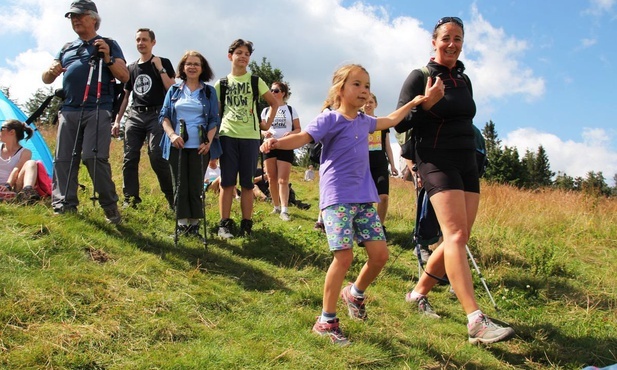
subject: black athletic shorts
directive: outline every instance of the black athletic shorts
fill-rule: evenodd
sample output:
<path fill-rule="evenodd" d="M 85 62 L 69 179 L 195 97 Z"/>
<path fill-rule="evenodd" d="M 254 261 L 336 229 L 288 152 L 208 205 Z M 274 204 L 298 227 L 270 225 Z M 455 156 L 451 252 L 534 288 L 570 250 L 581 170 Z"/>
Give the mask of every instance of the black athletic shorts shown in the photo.
<path fill-rule="evenodd" d="M 452 150 L 421 148 L 416 148 L 416 158 L 418 158 L 418 172 L 429 197 L 436 193 L 446 190 L 462 190 L 466 192 L 480 193 L 478 169 L 475 154 L 475 150 L 471 149 Z"/>
<path fill-rule="evenodd" d="M 264 160 L 266 159 L 275 158 L 280 161 L 288 162 L 289 163 L 293 163 L 294 155 L 294 151 L 292 150 L 288 150 L 274 149 L 269 152 L 264 154 Z"/>
<path fill-rule="evenodd" d="M 377 189 L 379 195 L 385 194 L 388 195 L 389 193 L 389 172 L 387 167 L 379 167 L 373 168 L 370 169 L 372 177 Z"/>

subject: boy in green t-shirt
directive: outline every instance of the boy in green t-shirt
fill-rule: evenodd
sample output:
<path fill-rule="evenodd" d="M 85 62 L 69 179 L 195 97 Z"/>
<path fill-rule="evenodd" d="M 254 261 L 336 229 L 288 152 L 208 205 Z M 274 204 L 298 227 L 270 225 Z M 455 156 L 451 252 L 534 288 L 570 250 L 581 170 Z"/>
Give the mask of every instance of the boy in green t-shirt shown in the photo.
<path fill-rule="evenodd" d="M 221 171 L 221 189 L 219 197 L 219 210 L 221 218 L 218 229 L 218 236 L 225 239 L 233 237 L 232 230 L 233 222 L 230 217 L 231 209 L 235 193 L 236 182 L 238 177 L 242 189 L 241 196 L 241 204 L 242 220 L 240 226 L 243 233 L 250 235 L 252 230 L 253 196 L 253 178 L 257 165 L 260 141 L 260 130 L 269 130 L 278 108 L 275 97 L 269 90 L 268 85 L 259 77 L 258 82 L 259 95 L 270 105 L 269 115 L 265 124 L 261 124 L 253 97 L 251 78 L 251 73 L 247 69 L 253 50 L 253 44 L 249 41 L 238 39 L 231 44 L 228 51 L 228 58 L 231 62 L 231 73 L 226 76 L 225 102 L 221 102 L 221 80 L 215 83 L 215 88 L 219 97 L 219 105 L 223 107 L 220 111 L 221 118 L 220 137 L 223 153 L 219 159 Z"/>

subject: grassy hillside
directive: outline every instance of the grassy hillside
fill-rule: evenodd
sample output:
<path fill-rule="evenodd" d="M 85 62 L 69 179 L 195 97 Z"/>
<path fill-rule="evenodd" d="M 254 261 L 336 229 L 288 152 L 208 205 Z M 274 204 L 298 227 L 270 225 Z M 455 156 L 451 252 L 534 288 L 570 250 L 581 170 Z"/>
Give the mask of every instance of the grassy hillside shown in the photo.
<path fill-rule="evenodd" d="M 499 308 L 496 313 L 475 273 L 477 298 L 486 313 L 512 324 L 518 335 L 508 342 L 478 347 L 467 344 L 464 312 L 445 286 L 438 287 L 430 294 L 433 305 L 443 318 L 437 321 L 421 317 L 403 299 L 417 277 L 417 262 L 410 248 L 410 236 L 416 207 L 410 184 L 393 179 L 388 226 L 391 257 L 382 274 L 368 292 L 369 321 L 365 323 L 351 321 L 339 304 L 342 327 L 354 344 L 342 349 L 309 332 L 320 310 L 323 279 L 331 258 L 323 236 L 312 229 L 317 210 L 317 184 L 302 182 L 302 169 L 293 169 L 292 182 L 300 199 L 314 205 L 307 211 L 291 208 L 292 221 L 286 224 L 270 214 L 271 206 L 256 202 L 254 238 L 222 241 L 210 236 L 206 251 L 198 240 L 182 238 L 176 249 L 172 239 L 174 216 L 167 208 L 144 153 L 142 160 L 142 199 L 141 208 L 124 212 L 124 223 L 117 227 L 106 224 L 101 208 L 89 200 L 92 189 L 84 167 L 79 171 L 84 186 L 79 214 L 55 216 L 46 202 L 26 207 L 0 202 L 0 368 L 99 369 L 341 369 L 345 368 L 442 369 L 578 369 L 586 365 L 606 366 L 617 362 L 617 201 L 553 191 L 526 193 L 510 187 L 483 185 L 481 207 L 470 246 Z M 112 165 L 117 189 L 121 191 L 121 142 L 112 142 Z M 218 220 L 217 200 L 209 194 L 207 217 L 212 228 Z M 348 276 L 351 281 L 367 258 L 361 249 L 356 249 L 356 260 Z M 238 220 L 239 204 L 234 201 L 233 214 Z"/>

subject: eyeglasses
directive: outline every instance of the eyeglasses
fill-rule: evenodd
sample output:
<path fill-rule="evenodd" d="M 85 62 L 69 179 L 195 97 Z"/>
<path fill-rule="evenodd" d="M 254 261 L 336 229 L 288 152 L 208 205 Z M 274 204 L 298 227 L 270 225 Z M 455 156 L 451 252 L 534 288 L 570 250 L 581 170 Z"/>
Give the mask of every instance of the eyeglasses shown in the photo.
<path fill-rule="evenodd" d="M 185 63 L 185 66 L 188 67 L 201 67 L 201 64 L 199 63 Z"/>
<path fill-rule="evenodd" d="M 270 91 L 273 93 L 279 93 L 282 91 L 279 89 L 271 89 Z"/>
<path fill-rule="evenodd" d="M 437 23 L 434 28 L 435 29 L 436 29 L 443 24 L 451 22 L 453 22 L 458 25 L 463 29 L 464 29 L 463 21 L 458 17 L 444 17 L 440 19 L 439 19 Z"/>

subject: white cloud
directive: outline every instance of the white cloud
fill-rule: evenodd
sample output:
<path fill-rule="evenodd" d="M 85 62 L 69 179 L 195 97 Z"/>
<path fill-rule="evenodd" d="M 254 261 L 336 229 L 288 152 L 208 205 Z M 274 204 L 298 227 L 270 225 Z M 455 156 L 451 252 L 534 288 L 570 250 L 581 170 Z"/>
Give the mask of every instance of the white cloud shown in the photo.
<path fill-rule="evenodd" d="M 475 5 L 472 9 L 472 20 L 466 30 L 463 59 L 466 64 L 474 89 L 474 97 L 480 106 L 485 105 L 490 109 L 490 100 L 497 98 L 501 98 L 511 95 L 521 95 L 529 100 L 535 99 L 545 94 L 545 82 L 543 78 L 534 75 L 532 70 L 522 65 L 524 54 L 528 47 L 526 42 L 507 35 L 503 29 L 495 27 L 486 21 Z"/>
<path fill-rule="evenodd" d="M 583 38 L 581 41 L 580 47 L 583 48 L 588 48 L 596 44 L 597 43 L 597 39 Z"/>
<path fill-rule="evenodd" d="M 592 15 L 596 16 L 600 16 L 607 12 L 611 12 L 617 0 L 590 0 L 590 6 L 585 12 Z"/>
<path fill-rule="evenodd" d="M 597 172 L 601 171 L 608 185 L 613 184 L 613 177 L 617 172 L 617 152 L 610 149 L 610 142 L 615 133 L 600 129 L 584 128 L 582 134 L 582 141 L 578 142 L 570 140 L 564 141 L 554 134 L 543 132 L 533 128 L 521 128 L 507 134 L 501 143 L 510 147 L 516 147 L 521 158 L 527 149 L 536 153 L 538 148 L 541 144 L 549 157 L 551 170 L 556 173 L 559 171 L 573 177 L 585 177 L 588 172 L 592 171 Z"/>

